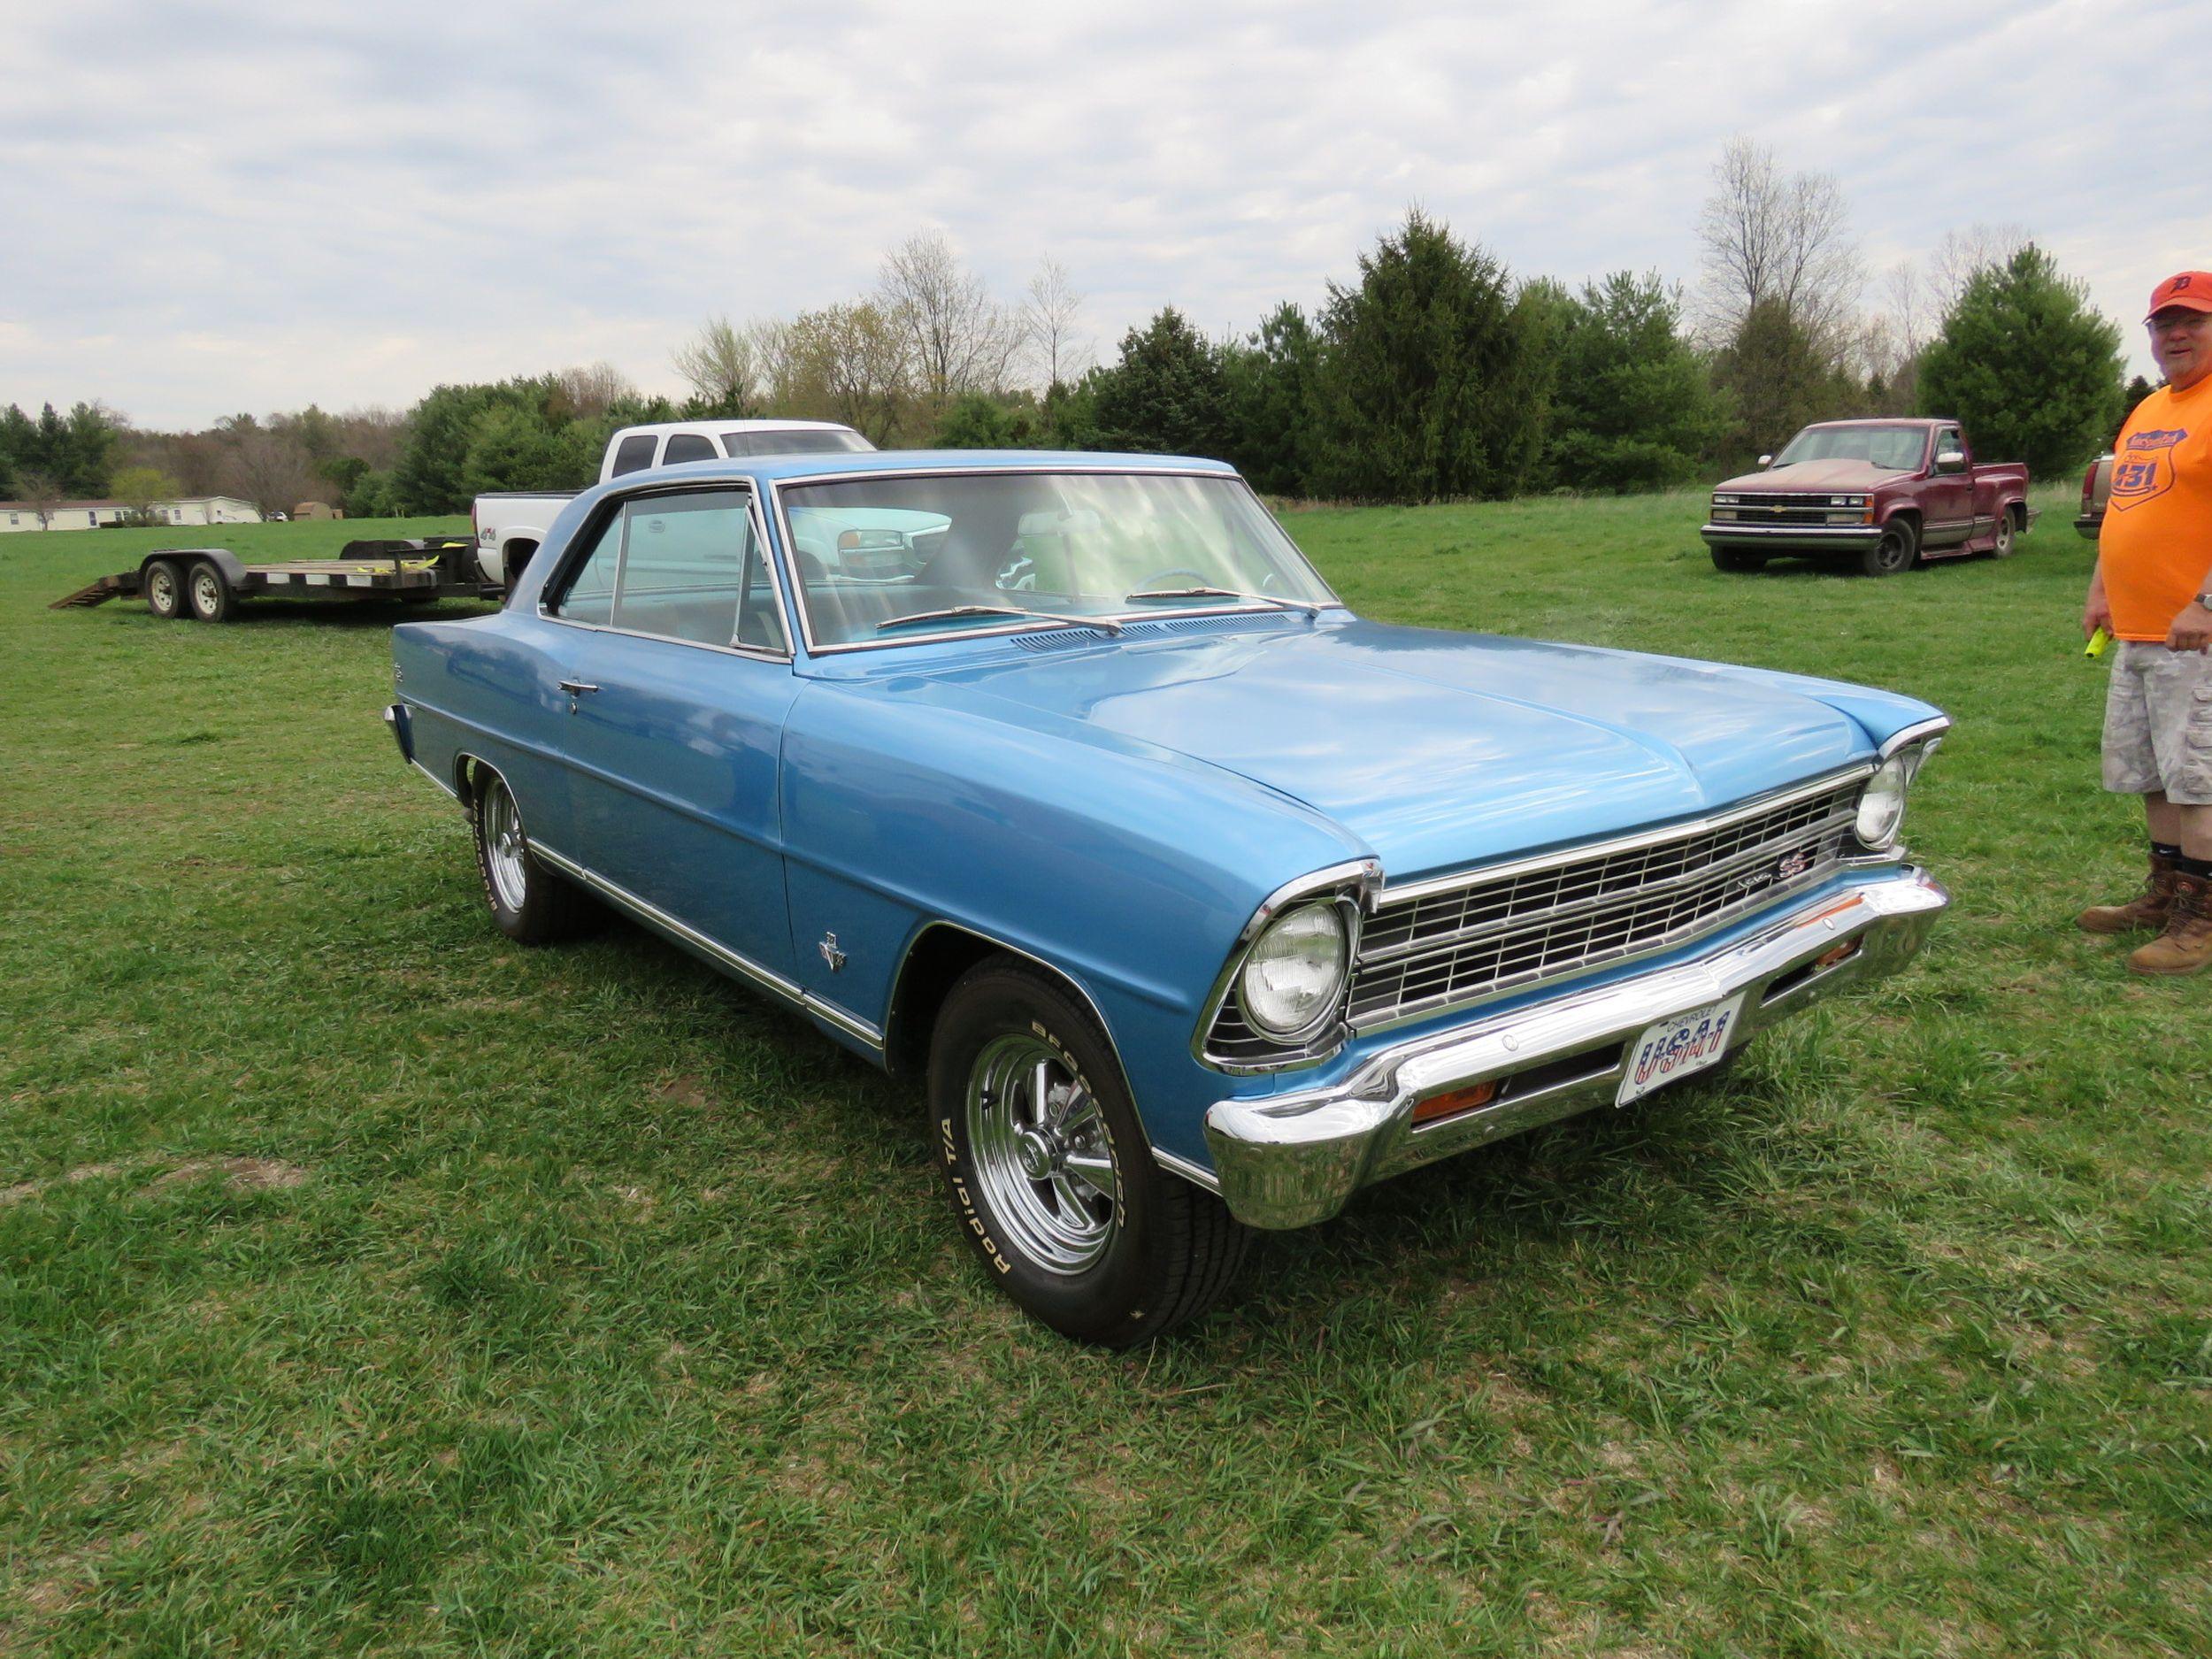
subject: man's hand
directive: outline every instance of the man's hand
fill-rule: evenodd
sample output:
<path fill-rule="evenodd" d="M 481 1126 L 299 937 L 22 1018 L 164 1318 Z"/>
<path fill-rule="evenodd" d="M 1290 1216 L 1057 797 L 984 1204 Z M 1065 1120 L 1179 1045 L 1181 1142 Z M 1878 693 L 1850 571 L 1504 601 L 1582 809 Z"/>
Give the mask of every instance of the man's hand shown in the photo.
<path fill-rule="evenodd" d="M 2110 634 L 2114 619 L 2100 577 L 2093 580 L 2085 598 L 2082 619 L 2082 629 L 2085 638 L 2092 637 L 2101 626 Z"/>
<path fill-rule="evenodd" d="M 2212 612 L 2193 599 L 2174 618 L 2166 640 L 2167 649 L 2176 651 L 2202 652 L 2212 644 Z"/>

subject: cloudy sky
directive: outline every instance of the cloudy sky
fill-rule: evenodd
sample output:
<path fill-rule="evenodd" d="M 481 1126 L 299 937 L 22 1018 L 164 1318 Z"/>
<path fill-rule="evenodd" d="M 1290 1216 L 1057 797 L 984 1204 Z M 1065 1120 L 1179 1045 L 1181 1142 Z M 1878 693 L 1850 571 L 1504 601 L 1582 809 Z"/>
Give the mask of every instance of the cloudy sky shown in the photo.
<path fill-rule="evenodd" d="M 1621 266 L 1696 277 L 1695 223 L 1719 149 L 1736 134 L 1771 147 L 1781 167 L 1835 173 L 1874 273 L 1978 221 L 2025 227 L 2126 326 L 2132 366 L 2148 367 L 2136 319 L 2159 276 L 2212 264 L 2207 17 L 2200 0 L 2093 4 L 1878 3 L 1416 4 L 1125 0 L 1110 6 L 946 3 L 478 5 L 10 1 L 0 109 L 0 404 L 99 397 L 145 426 L 198 426 L 227 411 L 411 403 L 431 386 L 608 359 L 648 389 L 679 389 L 668 355 L 708 315 L 784 315 L 868 288 L 886 249 L 934 229 L 1009 300 L 1048 254 L 1086 294 L 1085 329 L 1108 357 L 1123 328 L 1172 302 L 1211 332 L 1246 331 L 1279 299 L 1311 304 L 1416 201 L 1524 273 L 1578 280 Z"/>

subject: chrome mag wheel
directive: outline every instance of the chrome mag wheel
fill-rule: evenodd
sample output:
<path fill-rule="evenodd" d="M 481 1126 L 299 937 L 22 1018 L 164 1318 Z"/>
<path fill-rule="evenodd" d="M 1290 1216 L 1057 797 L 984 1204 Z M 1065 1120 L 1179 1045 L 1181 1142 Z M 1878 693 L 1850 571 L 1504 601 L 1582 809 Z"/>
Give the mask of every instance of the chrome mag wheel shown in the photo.
<path fill-rule="evenodd" d="M 495 780 L 489 784 L 482 808 L 487 869 L 500 902 L 511 911 L 521 912 L 528 898 L 528 875 L 526 864 L 526 846 L 516 805 L 503 782 Z"/>
<path fill-rule="evenodd" d="M 1094 1263 L 1111 1245 L 1118 1225 L 1114 1166 L 1099 1102 L 1076 1081 L 1064 1059 L 1053 1048 L 1026 1033 L 999 1036 L 980 1048 L 971 1069 L 965 1107 L 965 1126 L 980 1194 L 1013 1249 L 1046 1271 L 1072 1276 Z"/>

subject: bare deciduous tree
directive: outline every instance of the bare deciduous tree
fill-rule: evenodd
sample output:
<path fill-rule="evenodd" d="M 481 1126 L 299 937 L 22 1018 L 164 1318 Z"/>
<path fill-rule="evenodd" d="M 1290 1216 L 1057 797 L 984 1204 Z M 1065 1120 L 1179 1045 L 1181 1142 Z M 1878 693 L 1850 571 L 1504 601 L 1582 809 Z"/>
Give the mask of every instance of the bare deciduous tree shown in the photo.
<path fill-rule="evenodd" d="M 18 498 L 36 515 L 42 530 L 50 529 L 52 516 L 64 495 L 58 481 L 49 472 L 35 470 L 19 472 L 17 479 Z"/>
<path fill-rule="evenodd" d="M 221 475 L 226 492 L 250 501 L 265 518 L 275 511 L 290 511 L 300 501 L 316 494 L 323 484 L 295 430 L 264 424 L 247 413 L 218 419 L 213 429 L 224 457 Z"/>
<path fill-rule="evenodd" d="M 2013 223 L 1993 226 L 1979 223 L 1947 232 L 1929 256 L 1927 279 L 1937 323 L 1947 318 L 1973 276 L 1983 269 L 2003 265 L 2032 239 L 2025 227 Z"/>
<path fill-rule="evenodd" d="M 1771 150 L 1740 136 L 1729 142 L 1714 170 L 1717 188 L 1706 204 L 1699 225 L 1705 266 L 1700 294 L 1701 318 L 1709 341 L 1717 344 L 1734 337 L 1756 305 L 1779 303 L 1792 321 L 1839 357 L 1847 349 L 1850 323 L 1864 278 L 1859 250 L 1850 233 L 1847 210 L 1837 179 L 1827 173 L 1778 174 Z"/>
<path fill-rule="evenodd" d="M 603 360 L 559 371 L 557 377 L 557 401 L 572 419 L 597 419 L 618 401 L 637 396 L 637 387 L 612 365 Z"/>
<path fill-rule="evenodd" d="M 1087 342 L 1079 342 L 1075 334 L 1085 296 L 1072 287 L 1065 268 L 1047 256 L 1028 284 L 1022 316 L 1030 347 L 1043 373 L 1046 390 L 1079 373 L 1081 359 L 1088 356 Z"/>
<path fill-rule="evenodd" d="M 703 324 L 695 337 L 673 353 L 672 365 L 700 399 L 721 407 L 749 411 L 757 406 L 757 388 L 763 380 L 754 337 L 758 329 L 739 330 L 725 317 L 715 317 Z"/>
<path fill-rule="evenodd" d="M 941 233 L 913 235 L 885 258 L 880 273 L 876 307 L 905 334 L 918 391 L 939 409 L 956 396 L 972 392 L 993 393 L 1004 389 L 1025 336 L 1021 322 L 991 297 L 981 278 L 964 269 Z"/>

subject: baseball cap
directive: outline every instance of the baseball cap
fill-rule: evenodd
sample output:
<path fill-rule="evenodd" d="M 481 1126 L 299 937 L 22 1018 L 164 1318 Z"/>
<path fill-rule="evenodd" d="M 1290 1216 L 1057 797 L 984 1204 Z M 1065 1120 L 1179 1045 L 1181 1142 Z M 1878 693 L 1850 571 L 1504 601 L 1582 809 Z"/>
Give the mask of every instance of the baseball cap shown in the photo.
<path fill-rule="evenodd" d="M 2212 273 L 2195 271 L 2180 273 L 2165 280 L 2154 289 L 2146 319 L 2165 308 L 2175 307 L 2212 312 Z"/>

